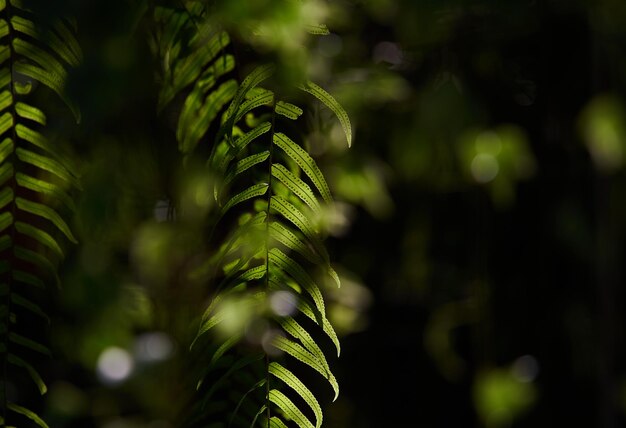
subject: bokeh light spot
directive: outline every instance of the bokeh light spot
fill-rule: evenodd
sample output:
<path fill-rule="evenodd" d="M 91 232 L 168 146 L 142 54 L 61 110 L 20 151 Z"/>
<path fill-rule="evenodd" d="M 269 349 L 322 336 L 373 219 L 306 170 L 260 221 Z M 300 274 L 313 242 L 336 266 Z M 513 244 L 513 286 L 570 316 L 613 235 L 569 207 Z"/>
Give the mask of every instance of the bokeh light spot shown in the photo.
<path fill-rule="evenodd" d="M 174 346 L 169 336 L 162 332 L 151 332 L 140 335 L 136 340 L 135 345 L 135 355 L 137 360 L 145 362 L 156 362 L 165 360 L 171 356 L 173 351 Z"/>
<path fill-rule="evenodd" d="M 108 347 L 100 355 L 97 362 L 97 374 L 102 382 L 110 385 L 122 382 L 129 377 L 132 372 L 134 364 L 132 357 L 126 350 L 118 347 Z"/>
<path fill-rule="evenodd" d="M 296 296 L 292 293 L 288 291 L 278 291 L 273 293 L 270 297 L 270 306 L 272 310 L 275 314 L 283 317 L 292 315 L 296 311 L 297 307 L 297 300 Z"/>
<path fill-rule="evenodd" d="M 486 153 L 480 153 L 473 158 L 471 165 L 471 172 L 474 179 L 480 183 L 487 183 L 495 179 L 499 171 L 499 164 L 497 160 L 493 155 Z"/>

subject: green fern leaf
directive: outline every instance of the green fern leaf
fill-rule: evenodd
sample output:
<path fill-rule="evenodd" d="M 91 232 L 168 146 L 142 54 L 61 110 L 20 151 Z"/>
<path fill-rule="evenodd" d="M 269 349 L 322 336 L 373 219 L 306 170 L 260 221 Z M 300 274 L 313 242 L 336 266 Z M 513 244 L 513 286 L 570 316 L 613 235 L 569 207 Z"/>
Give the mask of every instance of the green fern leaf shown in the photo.
<path fill-rule="evenodd" d="M 76 206 L 73 199 L 59 186 L 51 182 L 34 178 L 18 172 L 15 176 L 16 181 L 19 186 L 33 191 L 49 197 L 50 199 L 59 201 L 72 212 L 76 210 Z"/>
<path fill-rule="evenodd" d="M 285 414 L 288 419 L 292 420 L 301 428 L 314 428 L 314 426 L 289 398 L 280 391 L 275 389 L 272 389 L 269 394 L 269 400 L 280 408 Z"/>
<path fill-rule="evenodd" d="M 8 362 L 14 365 L 22 368 L 26 370 L 33 381 L 37 386 L 41 395 L 44 395 L 47 391 L 47 387 L 39 374 L 32 366 L 19 357 L 11 353 L 6 357 Z"/>
<path fill-rule="evenodd" d="M 32 21 L 23 18 L 19 16 L 11 16 L 11 27 L 16 31 L 27 35 L 41 42 L 45 43 L 62 59 L 68 64 L 73 67 L 78 67 L 82 60 L 82 56 L 76 40 L 73 34 L 68 29 L 63 29 L 64 25 L 61 23 L 57 24 L 57 27 L 63 35 L 63 39 L 53 31 L 46 31 L 43 35 L 41 29 L 37 28 Z"/>
<path fill-rule="evenodd" d="M 269 373 L 281 380 L 290 387 L 303 398 L 304 401 L 310 406 L 314 413 L 316 418 L 315 428 L 320 428 L 323 420 L 323 416 L 321 406 L 311 391 L 290 371 L 276 362 L 271 362 L 268 369 Z"/>
<path fill-rule="evenodd" d="M 249 428 L 253 428 L 255 425 L 259 417 L 260 416 L 266 411 L 267 407 L 266 405 L 263 405 L 257 412 L 254 417 L 251 424 L 250 424 Z"/>
<path fill-rule="evenodd" d="M 288 188 L 292 192 L 297 196 L 318 216 L 321 212 L 321 207 L 310 187 L 303 181 L 280 164 L 274 164 L 271 168 L 272 176 L 276 178 Z"/>
<path fill-rule="evenodd" d="M 232 131 L 236 118 L 236 114 L 247 92 L 254 88 L 267 79 L 275 72 L 275 66 L 272 64 L 257 67 L 244 79 L 239 88 L 230 105 L 224 114 L 223 125 L 217 137 L 216 141 L 221 141 L 222 137 L 225 136 L 229 139 L 231 139 Z"/>
<path fill-rule="evenodd" d="M 323 244 L 317 234 L 313 225 L 307 216 L 305 215 L 293 205 L 281 196 L 273 196 L 271 199 L 271 208 L 276 211 L 289 221 L 301 232 L 302 232 L 325 262 L 329 260 L 328 254 Z"/>
<path fill-rule="evenodd" d="M 335 378 L 324 366 L 315 355 L 310 352 L 297 343 L 281 336 L 277 336 L 272 343 L 276 348 L 286 353 L 296 359 L 312 368 L 322 375 L 329 382 L 335 393 L 335 400 L 338 396 L 339 392 L 338 384 Z"/>
<path fill-rule="evenodd" d="M 47 125 L 46 124 L 46 118 L 43 112 L 37 108 L 29 105 L 22 102 L 17 102 L 15 105 L 15 109 L 18 116 L 25 119 L 31 120 L 43 126 Z"/>
<path fill-rule="evenodd" d="M 292 120 L 296 120 L 302 115 L 303 111 L 301 108 L 293 104 L 282 101 L 277 101 L 275 108 L 275 112 L 287 118 Z"/>
<path fill-rule="evenodd" d="M 302 240 L 297 235 L 291 231 L 281 223 L 275 221 L 270 223 L 270 236 L 290 250 L 298 253 L 307 260 L 315 264 L 319 264 L 323 263 L 321 258 Z"/>
<path fill-rule="evenodd" d="M 16 148 L 15 152 L 19 160 L 34 166 L 50 173 L 67 182 L 77 189 L 82 189 L 80 183 L 74 174 L 69 170 L 67 166 L 51 158 L 37 154 L 31 151 L 20 148 Z"/>
<path fill-rule="evenodd" d="M 299 311 L 313 321 L 321 325 L 324 331 L 332 341 L 335 346 L 337 350 L 337 356 L 340 357 L 340 343 L 337 335 L 332 325 L 327 318 L 321 316 L 321 314 L 316 314 L 313 305 L 309 304 L 306 300 L 300 299 L 298 306 Z"/>
<path fill-rule="evenodd" d="M 25 408 L 14 403 L 8 403 L 7 408 L 30 419 L 37 424 L 40 428 L 50 428 L 38 415 L 31 411 Z"/>
<path fill-rule="evenodd" d="M 11 302 L 16 305 L 20 306 L 45 319 L 50 324 L 50 319 L 46 313 L 40 308 L 40 306 L 28 299 L 23 297 L 15 292 L 11 294 Z"/>
<path fill-rule="evenodd" d="M 283 421 L 279 419 L 279 418 L 274 416 L 270 418 L 270 428 L 288 428 Z"/>
<path fill-rule="evenodd" d="M 263 106 L 268 106 L 272 104 L 274 100 L 274 95 L 271 91 L 267 91 L 261 93 L 258 95 L 243 102 L 238 109 L 237 113 L 235 117 L 235 122 L 237 122 L 247 114 L 256 108 Z"/>
<path fill-rule="evenodd" d="M 244 172 L 256 165 L 263 162 L 269 158 L 270 152 L 266 150 L 266 151 L 249 156 L 237 162 L 228 172 L 225 177 L 223 184 L 224 186 L 228 185 L 231 181 Z"/>
<path fill-rule="evenodd" d="M 309 81 L 304 84 L 299 86 L 300 89 L 314 96 L 331 110 L 336 115 L 340 122 L 347 139 L 348 147 L 350 147 L 352 143 L 352 132 L 350 120 L 348 115 L 344 108 L 338 103 L 334 97 L 322 88 L 310 81 Z"/>
<path fill-rule="evenodd" d="M 196 146 L 201 137 L 206 133 L 211 123 L 215 118 L 219 112 L 232 98 L 235 94 L 237 87 L 236 81 L 231 79 L 219 86 L 217 90 L 211 92 L 204 103 L 200 108 L 184 110 L 183 112 L 194 112 L 181 117 L 179 121 L 177 136 L 179 143 L 179 148 L 183 154 L 190 154 Z"/>
<path fill-rule="evenodd" d="M 311 34 L 316 35 L 320 35 L 322 36 L 331 34 L 327 26 L 323 24 L 310 24 L 306 26 L 307 31 Z"/>
<path fill-rule="evenodd" d="M 51 235 L 44 231 L 38 228 L 26 223 L 19 221 L 15 222 L 15 227 L 18 232 L 26 236 L 28 236 L 34 239 L 43 245 L 47 247 L 61 260 L 64 256 L 63 251 L 55 239 Z"/>
<path fill-rule="evenodd" d="M 52 355 L 49 349 L 45 346 L 33 340 L 26 337 L 20 335 L 14 332 L 9 333 L 9 339 L 14 343 L 30 349 L 41 354 L 51 357 Z"/>
<path fill-rule="evenodd" d="M 293 160 L 311 180 L 327 203 L 332 202 L 332 196 L 323 175 L 315 162 L 307 152 L 281 132 L 274 135 L 274 143 L 279 147 Z"/>
<path fill-rule="evenodd" d="M 53 209 L 45 205 L 35 202 L 30 201 L 20 197 L 15 198 L 16 205 L 19 209 L 46 219 L 53 223 L 71 242 L 76 243 L 78 242 L 72 233 L 69 227 L 60 215 Z"/>
<path fill-rule="evenodd" d="M 191 55 L 177 65 L 174 71 L 173 81 L 175 89 L 179 90 L 192 83 L 198 77 L 208 64 L 214 60 L 219 52 L 223 50 L 230 42 L 230 38 L 226 32 L 221 32 L 216 35 L 206 44 L 200 44 L 200 40 L 195 41 L 201 47 L 192 51 Z M 192 45 L 195 43 L 192 40 Z"/>
<path fill-rule="evenodd" d="M 255 185 L 254 185 L 232 197 L 223 207 L 221 211 L 222 216 L 231 208 L 236 205 L 245 201 L 252 198 L 262 196 L 267 192 L 268 188 L 268 183 L 260 183 Z"/>
<path fill-rule="evenodd" d="M 312 298 L 319 312 L 325 317 L 325 307 L 322 295 L 317 285 L 310 276 L 300 265 L 277 248 L 272 248 L 269 252 L 269 262 L 275 265 L 292 277 L 300 285 L 304 287 L 304 288 Z"/>

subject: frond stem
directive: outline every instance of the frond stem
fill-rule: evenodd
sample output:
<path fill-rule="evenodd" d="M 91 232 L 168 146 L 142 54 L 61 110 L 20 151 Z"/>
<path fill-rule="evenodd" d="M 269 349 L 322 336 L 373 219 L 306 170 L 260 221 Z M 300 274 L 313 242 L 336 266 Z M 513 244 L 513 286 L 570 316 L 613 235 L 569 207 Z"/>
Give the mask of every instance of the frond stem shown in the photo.
<path fill-rule="evenodd" d="M 7 417 L 8 402 L 7 395 L 7 382 L 9 346 L 9 341 L 11 326 L 11 297 L 13 286 L 12 264 L 11 263 L 7 277 L 7 291 L 6 304 L 7 308 L 6 319 L 6 329 L 2 342 L 6 347 L 3 354 L 2 363 L 2 415 L 4 422 L 8 424 Z M 13 5 L 6 1 L 5 18 L 8 24 L 8 34 L 10 54 L 8 59 L 9 63 L 9 72 L 11 76 L 9 84 L 12 101 L 11 109 L 14 121 L 17 116 L 15 108 L 16 96 L 13 71 L 16 52 L 13 46 L 14 32 L 13 26 L 10 25 L 12 13 L 11 12 Z M 11 206 L 11 214 L 14 223 L 15 221 L 17 208 L 15 200 L 15 196 L 17 191 L 17 185 L 14 172 L 8 185 L 12 188 L 14 197 Z M 15 125 L 13 125 L 11 131 L 13 143 L 13 151 L 10 158 L 15 172 L 19 161 L 15 153 L 15 149 L 18 140 Z M 12 224 L 10 234 L 12 244 L 14 246 L 16 230 Z"/>
<path fill-rule="evenodd" d="M 269 230 L 271 218 L 272 177 L 272 169 L 274 153 L 274 139 L 276 116 L 275 108 L 276 104 L 276 93 L 271 106 L 272 110 L 272 118 L 270 136 L 270 141 L 268 165 L 268 184 L 267 197 L 266 220 L 266 272 L 265 276 L 266 284 L 266 290 L 269 290 L 269 276 L 270 272 L 269 267 Z M 267 428 L 269 428 L 271 415 L 269 398 L 270 390 L 269 356 L 266 352 L 265 358 L 266 378 L 266 406 Z"/>

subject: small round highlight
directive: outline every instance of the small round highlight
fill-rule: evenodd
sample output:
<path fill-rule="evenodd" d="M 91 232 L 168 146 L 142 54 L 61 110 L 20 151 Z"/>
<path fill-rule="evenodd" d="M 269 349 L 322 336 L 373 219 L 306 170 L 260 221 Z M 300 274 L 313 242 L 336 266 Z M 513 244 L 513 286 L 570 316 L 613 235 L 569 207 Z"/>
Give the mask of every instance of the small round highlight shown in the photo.
<path fill-rule="evenodd" d="M 484 184 L 488 183 L 495 179 L 499 171 L 499 164 L 497 160 L 493 155 L 486 153 L 480 153 L 475 156 L 471 164 L 471 173 L 476 182 Z"/>
<path fill-rule="evenodd" d="M 144 362 L 156 362 L 163 361 L 169 358 L 173 354 L 174 345 L 170 337 L 166 334 L 162 332 L 150 332 L 141 335 L 136 339 L 134 349 L 137 360 Z"/>
<path fill-rule="evenodd" d="M 288 291 L 277 291 L 272 293 L 270 297 L 270 307 L 275 314 L 279 316 L 284 317 L 292 315 L 296 312 L 297 308 L 298 301 L 296 296 L 292 293 Z"/>
<path fill-rule="evenodd" d="M 102 383 L 109 385 L 113 385 L 118 384 L 126 380 L 132 373 L 134 366 L 134 362 L 132 356 L 124 349 L 117 347 L 108 347 L 100 355 L 97 362 L 97 374 Z"/>

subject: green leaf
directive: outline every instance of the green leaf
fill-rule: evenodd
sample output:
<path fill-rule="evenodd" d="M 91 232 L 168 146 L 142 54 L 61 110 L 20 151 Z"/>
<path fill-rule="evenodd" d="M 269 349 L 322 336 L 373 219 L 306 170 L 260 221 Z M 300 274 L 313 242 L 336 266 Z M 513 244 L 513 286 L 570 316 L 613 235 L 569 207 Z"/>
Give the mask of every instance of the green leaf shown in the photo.
<path fill-rule="evenodd" d="M 8 157 L 9 156 L 13 153 L 14 147 L 13 141 L 9 138 L 5 138 L 0 144 L 0 163 L 4 162 Z"/>
<path fill-rule="evenodd" d="M 0 232 L 4 231 L 6 229 L 13 224 L 13 217 L 11 213 L 9 212 L 5 212 L 1 214 L 0 215 Z"/>
<path fill-rule="evenodd" d="M 349 116 L 340 104 L 336 101 L 334 97 L 322 88 L 310 81 L 309 81 L 304 84 L 299 86 L 300 89 L 314 96 L 324 104 L 332 111 L 333 111 L 339 120 L 346 136 L 348 145 L 350 148 L 352 141 L 352 131 Z"/>
<path fill-rule="evenodd" d="M 17 102 L 15 105 L 16 113 L 21 117 L 25 119 L 31 120 L 41 125 L 46 126 L 46 116 L 42 111 L 37 108 L 21 102 Z"/>
<path fill-rule="evenodd" d="M 221 141 L 222 137 L 225 136 L 229 139 L 231 139 L 233 126 L 235 122 L 237 112 L 247 92 L 257 86 L 272 75 L 275 71 L 275 66 L 271 64 L 256 67 L 245 79 L 244 79 L 236 94 L 224 115 L 224 124 L 218 134 L 216 141 Z"/>
<path fill-rule="evenodd" d="M 249 99 L 242 103 L 238 109 L 237 113 L 235 117 L 235 123 L 239 121 L 241 118 L 254 109 L 263 106 L 267 106 L 271 105 L 274 99 L 274 94 L 269 91 L 261 93 L 253 98 Z"/>
<path fill-rule="evenodd" d="M 13 332 L 9 332 L 9 339 L 14 343 L 30 349 L 36 352 L 38 352 L 51 357 L 52 355 L 49 349 L 45 346 L 41 344 L 23 336 L 17 334 Z"/>
<path fill-rule="evenodd" d="M 72 211 L 77 210 L 73 199 L 60 187 L 55 184 L 26 175 L 18 172 L 15 177 L 18 185 L 22 187 L 47 196 L 57 199 L 63 203 L 66 207 Z"/>
<path fill-rule="evenodd" d="M 5 90 L 0 93 L 0 111 L 2 111 L 9 107 L 13 104 L 13 98 L 11 93 L 9 90 Z"/>
<path fill-rule="evenodd" d="M 13 177 L 14 171 L 12 163 L 4 162 L 0 167 L 0 185 L 4 185 L 9 179 Z"/>
<path fill-rule="evenodd" d="M 268 150 L 249 156 L 239 161 L 229 170 L 224 179 L 223 186 L 227 185 L 234 179 L 242 173 L 254 166 L 265 161 L 269 157 L 270 153 Z"/>
<path fill-rule="evenodd" d="M 310 319 L 315 322 L 322 326 L 323 330 L 332 341 L 336 348 L 338 358 L 340 355 L 340 343 L 336 333 L 332 325 L 327 318 L 322 316 L 314 307 L 312 304 L 310 304 L 305 300 L 301 298 L 298 303 L 298 310 Z"/>
<path fill-rule="evenodd" d="M 320 428 L 323 420 L 323 413 L 318 401 L 310 390 L 290 371 L 278 363 L 276 362 L 271 362 L 268 367 L 268 371 L 273 375 L 282 381 L 290 387 L 303 398 L 303 399 L 312 409 L 316 417 L 316 422 L 315 427 Z"/>
<path fill-rule="evenodd" d="M 223 31 L 214 36 L 208 43 L 201 44 L 199 49 L 194 49 L 190 55 L 182 61 L 178 63 L 174 70 L 173 85 L 177 91 L 192 83 L 200 74 L 206 65 L 214 59 L 218 53 L 228 45 L 230 41 L 228 34 Z M 159 104 L 163 106 L 168 102 L 167 97 Z"/>
<path fill-rule="evenodd" d="M 37 304 L 33 302 L 26 298 L 25 298 L 14 292 L 11 295 L 11 300 L 13 304 L 20 306 L 38 315 L 47 320 L 48 324 L 50 322 L 49 318 Z"/>
<path fill-rule="evenodd" d="M 7 403 L 7 408 L 30 419 L 37 424 L 40 428 L 49 428 L 47 424 L 35 413 L 25 408 L 14 403 Z"/>
<path fill-rule="evenodd" d="M 315 264 L 320 264 L 324 262 L 322 260 L 314 251 L 294 233 L 282 224 L 275 221 L 270 223 L 270 236 L 275 239 L 289 249 L 298 253 L 307 260 Z"/>
<path fill-rule="evenodd" d="M 4 208 L 5 207 L 10 203 L 13 201 L 14 194 L 13 190 L 9 187 L 4 187 L 0 193 L 0 209 Z"/>
<path fill-rule="evenodd" d="M 222 343 L 215 352 L 212 356 L 210 361 L 210 365 L 214 365 L 224 354 L 226 352 L 238 343 L 241 339 L 243 335 L 235 334 Z"/>
<path fill-rule="evenodd" d="M 332 202 L 332 197 L 325 179 L 319 168 L 315 162 L 307 152 L 297 144 L 291 140 L 283 133 L 275 133 L 273 139 L 274 143 L 280 147 L 302 170 L 311 180 L 322 196 L 324 200 L 328 203 Z"/>
<path fill-rule="evenodd" d="M 261 415 L 267 410 L 267 406 L 265 405 L 263 405 L 257 412 L 255 415 L 255 416 L 251 423 L 249 428 L 253 428 L 255 425 L 260 415 Z"/>
<path fill-rule="evenodd" d="M 296 120 L 302 115 L 303 111 L 301 108 L 293 104 L 282 101 L 277 101 L 275 108 L 275 112 L 292 120 Z"/>
<path fill-rule="evenodd" d="M 247 355 L 236 362 L 230 366 L 228 370 L 217 380 L 211 384 L 211 387 L 203 399 L 203 408 L 211 397 L 213 393 L 219 389 L 219 387 L 235 373 L 241 371 L 245 367 L 257 361 L 259 361 L 265 358 L 265 355 L 263 353 Z"/>
<path fill-rule="evenodd" d="M 10 112 L 6 112 L 1 116 L 0 117 L 0 135 L 1 135 L 5 133 L 10 129 L 13 127 L 14 122 L 12 114 Z"/>
<path fill-rule="evenodd" d="M 222 207 L 221 212 L 221 217 L 231 208 L 236 205 L 252 198 L 258 197 L 263 195 L 267 192 L 268 188 L 268 183 L 260 183 L 250 187 L 246 189 L 234 196 Z"/>
<path fill-rule="evenodd" d="M 0 39 L 9 35 L 9 27 L 6 20 L 2 19 L 0 19 Z M 0 6 L 0 10 L 4 10 L 4 6 Z"/>
<path fill-rule="evenodd" d="M 285 272 L 307 291 L 314 301 L 317 308 L 324 317 L 325 315 L 325 307 L 322 295 L 317 285 L 310 276 L 300 265 L 277 248 L 272 248 L 269 252 L 269 262 L 274 265 L 275 265 Z"/>
<path fill-rule="evenodd" d="M 38 228 L 26 223 L 19 221 L 15 222 L 15 227 L 18 232 L 24 235 L 29 236 L 50 249 L 61 259 L 64 257 L 63 251 L 57 242 L 51 235 L 44 231 Z"/>
<path fill-rule="evenodd" d="M 55 210 L 45 205 L 27 200 L 20 197 L 17 197 L 15 201 L 18 208 L 26 212 L 39 216 L 48 220 L 54 224 L 72 243 L 77 243 L 77 241 L 73 235 L 68 225 Z"/>
<path fill-rule="evenodd" d="M 22 247 L 16 244 L 13 249 L 14 255 L 19 259 L 30 263 L 35 266 L 44 270 L 51 276 L 56 278 L 57 284 L 59 281 L 56 275 L 56 267 L 49 259 L 31 250 Z M 12 270 L 13 279 L 32 285 L 39 288 L 43 288 L 43 283 L 39 278 L 31 274 L 17 269 Z"/>
<path fill-rule="evenodd" d="M 270 418 L 270 428 L 288 428 L 283 421 L 278 418 L 278 417 L 275 416 Z"/>
<path fill-rule="evenodd" d="M 196 105 L 193 109 L 189 106 L 184 108 L 179 119 L 177 133 L 177 138 L 179 142 L 179 149 L 185 154 L 191 153 L 196 146 L 198 142 L 206 132 L 210 125 L 224 105 L 232 99 L 237 89 L 237 83 L 233 78 L 220 85 L 217 90 L 211 91 L 202 105 Z M 201 102 L 198 100 L 192 99 L 188 102 Z"/>
<path fill-rule="evenodd" d="M 285 414 L 288 419 L 292 420 L 301 428 L 314 428 L 313 424 L 309 421 L 306 417 L 297 407 L 292 401 L 279 390 L 274 389 L 269 392 L 269 400 L 280 408 Z"/>
<path fill-rule="evenodd" d="M 50 173 L 69 183 L 76 188 L 81 189 L 80 183 L 66 166 L 59 162 L 46 156 L 42 156 L 29 150 L 18 148 L 17 147 L 16 152 L 18 159 Z M 20 176 L 25 177 L 21 173 Z"/>
<path fill-rule="evenodd" d="M 11 247 L 12 243 L 12 240 L 10 236 L 5 234 L 0 237 L 0 251 L 3 251 Z"/>
<path fill-rule="evenodd" d="M 326 359 L 326 358 L 321 349 L 305 329 L 301 326 L 291 317 L 285 317 L 280 320 L 281 327 L 294 338 L 298 339 L 307 350 L 315 356 L 324 368 L 329 378 L 334 378 Z"/>
<path fill-rule="evenodd" d="M 271 208 L 276 211 L 289 221 L 301 232 L 302 232 L 314 247 L 317 252 L 328 265 L 329 261 L 329 256 L 323 244 L 310 221 L 303 213 L 281 196 L 273 196 L 271 199 Z"/>
<path fill-rule="evenodd" d="M 303 181 L 288 170 L 281 164 L 272 164 L 271 171 L 272 175 L 282 183 L 305 203 L 314 213 L 319 215 L 321 212 L 321 208 L 317 200 L 310 187 Z"/>
<path fill-rule="evenodd" d="M 323 36 L 331 34 L 327 26 L 323 24 L 310 24 L 306 26 L 307 32 L 314 35 L 319 35 Z"/>
<path fill-rule="evenodd" d="M 23 368 L 28 372 L 30 376 L 33 381 L 37 386 L 41 395 L 43 395 L 47 392 L 47 388 L 41 377 L 37 371 L 29 364 L 25 361 L 19 357 L 9 352 L 7 359 L 8 362 L 19 367 Z"/>
<path fill-rule="evenodd" d="M 14 64 L 14 71 L 34 79 L 53 90 L 66 104 L 70 109 L 74 115 L 77 123 L 81 121 L 81 115 L 79 110 L 75 104 L 65 93 L 65 83 L 67 79 L 67 73 L 61 64 L 50 55 L 33 45 L 19 38 L 13 40 L 13 45 L 17 53 L 26 57 L 33 61 L 39 65 L 23 62 L 18 62 Z"/>
<path fill-rule="evenodd" d="M 270 122 L 263 122 L 252 130 L 235 140 L 233 144 L 221 160 L 217 161 L 215 153 L 212 156 L 212 163 L 217 166 L 218 171 L 221 172 L 225 171 L 229 163 L 246 147 L 253 141 L 270 130 L 271 126 Z"/>
<path fill-rule="evenodd" d="M 222 310 L 218 307 L 213 315 L 203 322 L 197 334 L 194 342 L 201 336 L 220 323 L 229 316 L 231 315 L 230 313 Z M 261 293 L 258 294 L 250 295 L 240 301 L 240 307 L 242 310 L 259 304 L 259 298 Z"/>
<path fill-rule="evenodd" d="M 36 28 L 35 24 L 31 21 L 15 15 L 11 17 L 11 25 L 16 31 L 27 35 L 39 41 L 44 43 L 48 46 L 61 58 L 70 65 L 77 68 L 80 65 L 81 59 L 70 47 L 67 42 L 61 40 L 57 34 L 51 31 L 47 31 L 42 35 L 40 29 Z M 75 39 L 73 35 L 70 34 L 71 38 Z"/>
<path fill-rule="evenodd" d="M 18 269 L 14 269 L 12 272 L 12 276 L 14 280 L 33 286 L 37 288 L 41 289 L 45 288 L 43 281 L 39 278 L 31 274 L 22 271 Z M 17 257 L 21 259 L 27 261 L 31 261 L 24 257 L 21 257 L 16 254 Z M 46 259 L 42 257 L 43 260 L 47 260 Z M 35 252 L 31 254 L 36 254 Z"/>
<path fill-rule="evenodd" d="M 322 375 L 326 379 L 328 380 L 335 393 L 335 399 L 337 398 L 339 391 L 338 383 L 332 374 L 328 372 L 315 356 L 300 345 L 282 336 L 279 335 L 274 338 L 273 346 L 312 368 Z"/>
<path fill-rule="evenodd" d="M 234 419 L 243 403 L 250 393 L 257 389 L 261 387 L 266 384 L 266 379 L 263 379 L 253 385 L 242 397 L 239 401 L 232 414 L 229 422 L 229 426 L 232 425 L 233 419 Z M 254 420 L 250 426 L 253 427 L 258 417 L 266 408 L 264 405 L 256 414 Z"/>
<path fill-rule="evenodd" d="M 77 59 L 78 63 L 83 63 L 83 56 L 81 48 L 74 34 L 75 34 L 76 30 L 73 30 L 68 27 L 63 20 L 56 20 L 53 24 L 54 31 L 58 34 L 62 41 L 62 44 L 68 48 L 72 53 L 73 56 Z"/>

